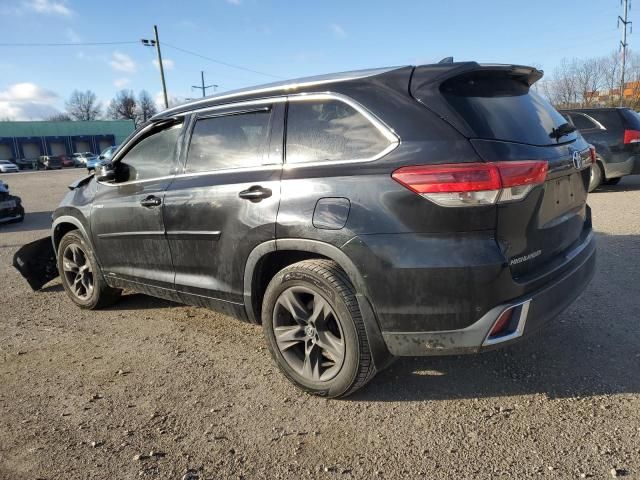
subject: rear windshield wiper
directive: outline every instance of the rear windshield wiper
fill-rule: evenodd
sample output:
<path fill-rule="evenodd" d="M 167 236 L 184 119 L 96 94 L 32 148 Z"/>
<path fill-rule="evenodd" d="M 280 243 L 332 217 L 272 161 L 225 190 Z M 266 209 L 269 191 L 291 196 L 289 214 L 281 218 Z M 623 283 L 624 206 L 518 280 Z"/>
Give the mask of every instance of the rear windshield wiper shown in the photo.
<path fill-rule="evenodd" d="M 556 128 L 552 128 L 552 132 L 549 135 L 549 137 L 557 141 L 563 136 L 567 135 L 576 131 L 575 127 L 567 122 L 563 124 Z"/>

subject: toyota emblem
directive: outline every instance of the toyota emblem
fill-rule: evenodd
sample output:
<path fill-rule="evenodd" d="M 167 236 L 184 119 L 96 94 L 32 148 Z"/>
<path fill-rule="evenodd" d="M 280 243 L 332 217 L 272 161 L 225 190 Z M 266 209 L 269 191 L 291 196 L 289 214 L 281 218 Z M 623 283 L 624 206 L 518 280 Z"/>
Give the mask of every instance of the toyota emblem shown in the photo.
<path fill-rule="evenodd" d="M 574 167 L 578 170 L 582 169 L 583 164 L 583 160 L 581 155 L 579 151 L 574 151 L 572 156 L 572 160 Z"/>

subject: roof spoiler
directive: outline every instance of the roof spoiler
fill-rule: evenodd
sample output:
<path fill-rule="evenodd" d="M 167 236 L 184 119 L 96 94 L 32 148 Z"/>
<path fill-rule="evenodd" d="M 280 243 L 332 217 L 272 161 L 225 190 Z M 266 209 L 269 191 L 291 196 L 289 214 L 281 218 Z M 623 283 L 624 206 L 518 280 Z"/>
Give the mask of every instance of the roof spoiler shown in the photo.
<path fill-rule="evenodd" d="M 454 77 L 475 71 L 488 71 L 505 72 L 510 75 L 516 77 L 524 83 L 530 86 L 542 78 L 544 72 L 533 67 L 520 65 L 498 64 L 480 64 L 476 62 L 453 62 L 451 56 L 436 64 L 416 66 L 412 77 L 411 90 L 412 94 L 418 90 L 431 89 L 438 86 L 445 81 Z"/>

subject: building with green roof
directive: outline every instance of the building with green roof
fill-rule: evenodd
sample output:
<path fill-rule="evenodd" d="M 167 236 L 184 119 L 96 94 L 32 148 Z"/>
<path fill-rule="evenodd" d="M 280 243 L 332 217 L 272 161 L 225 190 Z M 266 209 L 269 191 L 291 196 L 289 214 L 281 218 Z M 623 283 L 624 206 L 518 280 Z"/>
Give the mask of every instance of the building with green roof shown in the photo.
<path fill-rule="evenodd" d="M 96 121 L 0 121 L 0 159 L 13 160 L 23 159 L 30 160 L 36 159 L 42 155 L 70 155 L 77 152 L 86 152 L 99 153 L 110 146 L 120 144 L 135 130 L 134 120 L 100 120 Z"/>

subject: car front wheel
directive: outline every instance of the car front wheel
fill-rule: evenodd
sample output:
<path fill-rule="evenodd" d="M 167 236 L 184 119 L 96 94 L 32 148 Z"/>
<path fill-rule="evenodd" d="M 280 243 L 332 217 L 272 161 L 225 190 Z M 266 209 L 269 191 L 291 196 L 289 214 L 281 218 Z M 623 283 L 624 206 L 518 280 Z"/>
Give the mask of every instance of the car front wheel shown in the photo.
<path fill-rule="evenodd" d="M 76 229 L 67 233 L 62 239 L 58 247 L 58 256 L 57 261 L 58 271 L 64 288 L 71 300 L 83 309 L 96 309 L 108 306 L 115 302 L 120 295 L 121 290 L 112 288 L 107 285 L 90 247 L 81 234 Z"/>
<path fill-rule="evenodd" d="M 262 322 L 269 349 L 279 368 L 292 383 L 308 393 L 328 397 L 337 397 L 349 395 L 365 385 L 377 373 L 372 360 L 363 320 L 359 309 L 354 290 L 346 275 L 335 262 L 319 259 L 302 261 L 287 267 L 276 274 L 267 287 L 263 301 Z"/>

